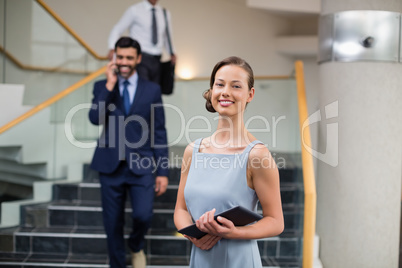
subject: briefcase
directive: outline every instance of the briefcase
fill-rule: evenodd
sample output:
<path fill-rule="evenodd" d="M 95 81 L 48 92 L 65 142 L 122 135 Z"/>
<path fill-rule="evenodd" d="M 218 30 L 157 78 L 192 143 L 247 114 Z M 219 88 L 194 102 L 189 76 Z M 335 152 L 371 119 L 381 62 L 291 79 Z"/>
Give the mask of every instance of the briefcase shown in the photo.
<path fill-rule="evenodd" d="M 161 62 L 161 69 L 160 82 L 162 94 L 167 95 L 169 95 L 173 93 L 175 74 L 175 64 L 172 64 L 171 60 L 166 62 Z"/>

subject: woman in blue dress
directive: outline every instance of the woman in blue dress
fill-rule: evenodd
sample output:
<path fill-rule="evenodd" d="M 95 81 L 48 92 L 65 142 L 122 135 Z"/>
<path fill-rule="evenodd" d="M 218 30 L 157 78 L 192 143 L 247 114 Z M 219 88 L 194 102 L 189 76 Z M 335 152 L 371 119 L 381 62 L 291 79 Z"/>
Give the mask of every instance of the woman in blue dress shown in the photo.
<path fill-rule="evenodd" d="M 219 119 L 216 131 L 209 137 L 197 140 L 187 146 L 183 156 L 182 170 L 174 216 L 175 225 L 179 229 L 189 226 L 195 222 L 198 229 L 208 234 L 198 239 L 185 235 L 193 244 L 190 261 L 190 268 L 258 268 L 262 267 L 260 255 L 256 239 L 277 236 L 283 231 L 284 225 L 280 194 L 279 177 L 277 166 L 267 147 L 259 141 L 245 128 L 244 119 L 244 114 L 247 104 L 252 101 L 255 93 L 253 71 L 247 62 L 237 57 L 229 57 L 217 63 L 212 72 L 210 82 L 210 89 L 204 93 L 207 111 L 219 113 Z M 234 226 L 233 222 L 220 216 L 214 221 L 214 215 L 236 206 L 241 206 L 256 212 L 258 202 L 260 202 L 263 214 L 263 218 L 256 223 L 244 226 Z"/>

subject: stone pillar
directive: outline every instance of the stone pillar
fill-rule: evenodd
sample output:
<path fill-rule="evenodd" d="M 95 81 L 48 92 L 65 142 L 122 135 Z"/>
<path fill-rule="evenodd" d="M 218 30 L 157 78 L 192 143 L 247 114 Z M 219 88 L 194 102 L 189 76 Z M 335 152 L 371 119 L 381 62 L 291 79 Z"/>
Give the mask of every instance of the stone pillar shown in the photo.
<path fill-rule="evenodd" d="M 329 164 L 324 161 L 317 161 L 317 232 L 320 237 L 320 258 L 325 268 L 387 267 L 398 267 L 401 202 L 402 125 L 402 62 L 358 61 L 349 62 L 329 61 L 320 64 L 319 70 L 320 82 L 319 100 L 323 118 L 319 124 L 319 151 L 324 154 L 328 148 L 327 137 L 336 137 L 338 143 L 337 150 L 328 151 L 327 159 L 338 159 L 338 163 L 333 161 Z M 343 0 L 322 0 L 322 16 L 349 10 L 381 10 L 402 13 L 402 2 L 398 0 L 359 0 L 355 1 Z M 332 109 L 331 116 L 325 117 L 325 106 Z M 335 102 L 337 111 L 333 111 Z M 329 127 L 337 124 L 337 128 Z"/>

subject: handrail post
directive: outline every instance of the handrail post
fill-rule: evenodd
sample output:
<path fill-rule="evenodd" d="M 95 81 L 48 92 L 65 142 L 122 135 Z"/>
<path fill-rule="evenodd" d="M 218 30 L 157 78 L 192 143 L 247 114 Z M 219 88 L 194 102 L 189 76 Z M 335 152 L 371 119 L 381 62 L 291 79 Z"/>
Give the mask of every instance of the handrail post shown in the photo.
<path fill-rule="evenodd" d="M 316 219 L 316 187 L 315 183 L 313 159 L 312 155 L 307 151 L 306 146 L 311 148 L 311 141 L 310 130 L 308 120 L 307 98 L 306 97 L 304 76 L 303 63 L 300 61 L 296 61 L 295 64 L 297 91 L 298 96 L 299 118 L 299 124 L 300 130 L 302 162 L 305 204 L 304 205 L 303 245 L 302 266 L 304 268 L 312 268 L 314 261 L 314 242 Z"/>

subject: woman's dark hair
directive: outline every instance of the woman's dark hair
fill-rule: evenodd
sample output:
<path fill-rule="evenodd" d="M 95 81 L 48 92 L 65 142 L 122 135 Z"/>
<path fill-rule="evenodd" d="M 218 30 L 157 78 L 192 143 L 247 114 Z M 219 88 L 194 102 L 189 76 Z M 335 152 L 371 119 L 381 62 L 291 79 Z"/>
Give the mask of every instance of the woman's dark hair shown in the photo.
<path fill-rule="evenodd" d="M 121 48 L 127 48 L 131 47 L 137 50 L 137 55 L 140 55 L 141 53 L 141 48 L 139 42 L 129 37 L 122 36 L 116 43 L 115 46 L 115 52 L 118 47 Z"/>
<path fill-rule="evenodd" d="M 244 59 L 234 56 L 232 56 L 224 59 L 216 64 L 211 74 L 210 79 L 210 88 L 203 93 L 203 96 L 206 100 L 206 108 L 208 111 L 213 113 L 216 112 L 212 105 L 211 101 L 212 89 L 215 81 L 215 77 L 218 70 L 224 66 L 231 65 L 239 66 L 240 67 L 245 70 L 248 74 L 248 86 L 249 90 L 254 87 L 254 78 L 253 71 L 251 67 Z"/>

